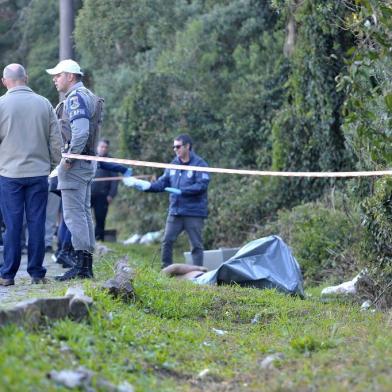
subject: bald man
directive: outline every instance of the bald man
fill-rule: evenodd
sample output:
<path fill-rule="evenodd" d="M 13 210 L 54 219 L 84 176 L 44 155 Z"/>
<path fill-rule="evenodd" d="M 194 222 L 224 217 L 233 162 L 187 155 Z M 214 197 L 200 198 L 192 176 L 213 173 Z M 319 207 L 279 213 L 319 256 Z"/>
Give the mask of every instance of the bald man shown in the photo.
<path fill-rule="evenodd" d="M 0 285 L 7 286 L 15 284 L 14 278 L 19 268 L 21 259 L 20 239 L 23 221 L 23 215 L 26 214 L 27 224 L 29 234 L 28 245 L 28 261 L 27 272 L 31 275 L 31 283 L 44 283 L 46 270 L 43 266 L 45 251 L 45 218 L 48 193 L 48 176 L 61 160 L 61 141 L 60 130 L 56 115 L 52 106 L 47 99 L 33 92 L 27 85 L 27 75 L 23 66 L 19 64 L 10 64 L 3 69 L 2 83 L 7 89 L 6 94 L 0 97 L 0 205 L 6 228 L 4 239 L 4 264 L 0 270 Z"/>

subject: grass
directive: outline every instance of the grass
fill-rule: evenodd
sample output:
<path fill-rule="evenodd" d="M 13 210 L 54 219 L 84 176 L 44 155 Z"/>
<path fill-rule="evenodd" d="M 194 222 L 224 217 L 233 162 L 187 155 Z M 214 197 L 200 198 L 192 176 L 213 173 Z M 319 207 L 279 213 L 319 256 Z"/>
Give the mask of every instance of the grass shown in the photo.
<path fill-rule="evenodd" d="M 64 320 L 45 325 L 36 330 L 8 326 L 0 329 L 0 391 L 65 391 L 45 376 L 51 370 L 74 369 L 82 365 L 115 384 L 128 380 L 138 391 L 385 391 L 392 390 L 392 319 L 390 314 L 361 312 L 358 305 L 340 300 L 320 301 L 319 288 L 310 289 L 312 296 L 305 300 L 283 295 L 271 290 L 261 290 L 237 287 L 202 287 L 186 281 L 171 280 L 158 274 L 158 246 L 138 246 L 126 247 L 116 244 L 114 252 L 96 262 L 96 280 L 83 282 L 86 293 L 94 298 L 95 306 L 88 321 L 81 323 Z M 115 260 L 127 253 L 136 273 L 134 284 L 137 299 L 129 305 L 115 300 L 100 290 L 99 284 L 112 274 Z M 282 357 L 269 369 L 263 369 L 260 364 L 263 359 L 273 353 L 282 353 Z M 67 284 L 61 283 L 57 290 L 65 292 Z"/>

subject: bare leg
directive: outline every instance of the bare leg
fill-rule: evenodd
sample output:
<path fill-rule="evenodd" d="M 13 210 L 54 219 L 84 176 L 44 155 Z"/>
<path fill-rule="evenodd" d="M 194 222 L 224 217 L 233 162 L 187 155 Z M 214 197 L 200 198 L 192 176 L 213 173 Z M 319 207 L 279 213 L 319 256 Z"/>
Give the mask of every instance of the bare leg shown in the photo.
<path fill-rule="evenodd" d="M 181 264 L 177 263 L 178 264 L 172 264 L 165 268 L 161 270 L 161 273 L 165 274 L 171 277 L 173 276 L 184 275 L 190 272 L 197 271 L 202 272 L 206 272 L 208 268 L 201 266 L 185 264 Z"/>

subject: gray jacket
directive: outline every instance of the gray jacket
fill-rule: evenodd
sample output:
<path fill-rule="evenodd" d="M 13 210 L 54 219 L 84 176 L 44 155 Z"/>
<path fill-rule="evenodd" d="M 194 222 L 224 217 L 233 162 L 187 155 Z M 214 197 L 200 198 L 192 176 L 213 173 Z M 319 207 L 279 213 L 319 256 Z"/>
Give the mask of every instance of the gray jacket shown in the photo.
<path fill-rule="evenodd" d="M 63 140 L 69 144 L 64 146 L 64 150 L 71 153 L 79 154 L 83 153 L 90 136 L 90 117 L 94 110 L 94 105 L 92 101 L 92 93 L 84 87 L 82 82 L 78 82 L 72 86 L 66 94 L 63 109 L 57 112 L 60 116 Z M 79 189 L 81 183 L 85 184 L 89 184 L 93 178 L 96 168 L 96 162 L 85 160 L 74 160 L 71 168 L 67 169 L 63 166 L 63 160 L 58 169 L 58 190 L 75 189 Z"/>
<path fill-rule="evenodd" d="M 61 158 L 61 138 L 59 125 L 53 108 L 47 99 L 35 93 L 28 86 L 18 86 L 8 90 L 6 94 L 0 97 L 0 175 L 6 177 L 17 178 L 43 176 L 48 175 L 52 169 L 56 167 Z"/>

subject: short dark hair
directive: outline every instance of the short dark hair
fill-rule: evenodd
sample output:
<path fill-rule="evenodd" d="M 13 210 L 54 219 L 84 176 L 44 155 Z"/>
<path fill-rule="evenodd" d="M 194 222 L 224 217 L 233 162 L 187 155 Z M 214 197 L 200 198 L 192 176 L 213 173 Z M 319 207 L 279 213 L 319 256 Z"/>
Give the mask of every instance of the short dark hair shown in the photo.
<path fill-rule="evenodd" d="M 192 146 L 193 144 L 192 140 L 190 136 L 186 134 L 182 134 L 178 136 L 173 140 L 180 141 L 181 141 L 183 145 L 188 144 L 190 145 L 190 150 L 192 150 Z"/>
<path fill-rule="evenodd" d="M 110 146 L 110 141 L 107 139 L 100 139 L 98 143 L 103 143 L 109 146 Z"/>

